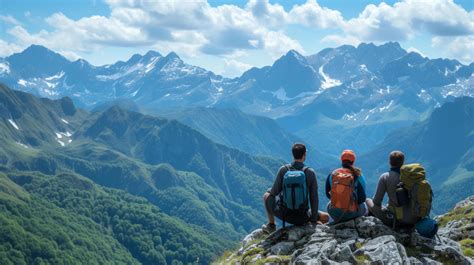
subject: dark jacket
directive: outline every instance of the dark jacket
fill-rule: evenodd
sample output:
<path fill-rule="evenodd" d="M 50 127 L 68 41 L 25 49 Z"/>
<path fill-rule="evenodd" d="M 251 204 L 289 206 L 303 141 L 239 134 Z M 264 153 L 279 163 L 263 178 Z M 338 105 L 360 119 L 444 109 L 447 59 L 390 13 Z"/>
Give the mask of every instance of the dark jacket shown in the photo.
<path fill-rule="evenodd" d="M 305 172 L 306 177 L 306 181 L 309 195 L 309 199 L 311 211 L 311 222 L 316 222 L 318 219 L 318 190 L 316 178 L 316 174 L 312 168 L 308 168 Z M 288 165 L 300 171 L 305 166 L 304 163 L 298 162 L 293 162 L 292 164 L 283 166 L 279 169 L 274 183 L 269 193 L 274 196 L 278 196 L 282 191 L 283 187 L 283 178 L 288 170 Z"/>

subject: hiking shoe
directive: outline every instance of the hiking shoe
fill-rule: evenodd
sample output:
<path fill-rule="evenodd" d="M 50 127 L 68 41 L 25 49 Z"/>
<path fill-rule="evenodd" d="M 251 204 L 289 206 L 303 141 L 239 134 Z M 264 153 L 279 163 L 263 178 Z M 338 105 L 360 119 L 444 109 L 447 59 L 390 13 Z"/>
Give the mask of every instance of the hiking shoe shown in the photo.
<path fill-rule="evenodd" d="M 268 234 L 270 234 L 276 231 L 276 225 L 271 223 L 266 224 L 262 225 L 261 230 L 262 228 L 262 231 Z"/>

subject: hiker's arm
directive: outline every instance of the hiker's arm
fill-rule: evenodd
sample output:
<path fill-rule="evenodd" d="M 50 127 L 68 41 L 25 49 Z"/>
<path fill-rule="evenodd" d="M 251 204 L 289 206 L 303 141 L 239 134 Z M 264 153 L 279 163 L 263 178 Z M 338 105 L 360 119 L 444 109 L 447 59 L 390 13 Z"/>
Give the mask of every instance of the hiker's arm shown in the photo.
<path fill-rule="evenodd" d="M 379 179 L 376 190 L 376 192 L 373 198 L 373 203 L 378 206 L 381 206 L 386 190 L 384 174 L 382 174 Z"/>
<path fill-rule="evenodd" d="M 357 188 L 357 192 L 358 204 L 365 202 L 366 198 L 366 184 L 365 177 L 362 175 L 360 175 L 357 180 L 358 182 Z"/>
<path fill-rule="evenodd" d="M 332 178 L 332 174 L 329 174 L 327 177 L 325 186 L 326 194 L 327 198 L 330 199 L 331 197 L 330 193 L 331 187 Z"/>
<path fill-rule="evenodd" d="M 283 175 L 286 173 L 285 168 L 283 165 L 279 170 L 276 176 L 274 183 L 270 192 L 271 195 L 276 196 L 281 192 L 282 188 L 283 179 Z"/>
<path fill-rule="evenodd" d="M 311 208 L 311 219 L 310 221 L 314 223 L 318 221 L 318 209 L 319 205 L 318 194 L 318 188 L 317 183 L 316 176 L 315 172 L 311 169 L 308 169 L 307 172 L 308 172 L 309 184 L 309 193 Z"/>

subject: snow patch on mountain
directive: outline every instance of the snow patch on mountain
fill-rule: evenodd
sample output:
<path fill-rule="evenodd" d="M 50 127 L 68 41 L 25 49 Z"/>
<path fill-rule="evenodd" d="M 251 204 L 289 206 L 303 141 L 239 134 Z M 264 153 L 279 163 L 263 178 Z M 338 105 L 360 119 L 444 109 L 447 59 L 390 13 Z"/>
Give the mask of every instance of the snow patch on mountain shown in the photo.
<path fill-rule="evenodd" d="M 46 81 L 50 81 L 59 79 L 63 77 L 65 73 L 63 72 L 65 71 L 62 71 L 60 72 L 55 75 L 48 77 L 44 78 Z"/>
<path fill-rule="evenodd" d="M 26 87 L 28 83 L 27 81 L 23 79 L 19 79 L 17 83 L 22 86 Z"/>
<path fill-rule="evenodd" d="M 303 106 L 313 101 L 322 91 L 312 92 L 303 92 L 291 98 L 287 96 L 286 91 L 282 88 L 280 87 L 277 91 L 271 92 L 273 96 L 277 98 L 279 100 L 284 102 L 298 100 L 300 101 L 295 105 L 301 105 Z M 270 92 L 268 91 L 263 91 L 266 92 Z"/>
<path fill-rule="evenodd" d="M 131 93 L 130 95 L 133 97 L 135 97 L 140 90 L 141 89 L 137 89 L 137 90 Z"/>
<path fill-rule="evenodd" d="M 384 106 L 379 108 L 379 111 L 382 112 L 389 109 L 393 104 L 394 102 L 395 101 L 391 100 L 388 105 Z"/>
<path fill-rule="evenodd" d="M 273 94 L 277 99 L 283 101 L 287 101 L 291 99 L 287 97 L 286 92 L 283 88 L 279 88 L 277 91 L 273 92 Z"/>
<path fill-rule="evenodd" d="M 44 81 L 44 82 L 48 88 L 55 88 L 57 84 L 52 83 L 47 81 Z"/>
<path fill-rule="evenodd" d="M 424 102 L 425 102 L 425 103 L 430 101 L 431 99 L 432 101 L 432 97 L 425 89 L 421 89 L 419 94 L 418 92 L 417 96 Z"/>
<path fill-rule="evenodd" d="M 29 149 L 30 148 L 26 145 L 20 142 L 16 142 L 16 144 L 17 144 L 25 148 L 25 149 Z"/>
<path fill-rule="evenodd" d="M 62 81 L 62 86 L 65 90 L 69 90 L 69 89 L 73 88 L 73 85 L 68 85 L 66 80 L 67 78 L 66 76 Z"/>
<path fill-rule="evenodd" d="M 351 113 L 353 114 L 344 114 L 342 118 L 343 120 L 352 121 L 356 121 L 357 119 L 357 114 Z"/>
<path fill-rule="evenodd" d="M 474 74 L 469 77 L 470 78 L 464 79 L 457 79 L 455 83 L 447 85 L 441 88 L 441 94 L 444 98 L 449 97 L 447 96 L 459 97 L 465 96 L 474 97 Z"/>
<path fill-rule="evenodd" d="M 391 90 L 390 91 L 390 86 L 386 86 L 386 89 L 379 88 L 381 89 L 377 90 L 378 93 L 382 95 L 389 94 L 390 94 Z"/>
<path fill-rule="evenodd" d="M 60 145 L 64 147 L 65 145 L 65 143 L 58 139 L 57 140 L 57 141 Z"/>
<path fill-rule="evenodd" d="M 72 133 L 68 131 L 64 132 L 55 132 L 56 135 L 58 139 L 61 139 L 62 137 L 66 137 L 68 138 L 72 136 Z"/>
<path fill-rule="evenodd" d="M 361 64 L 360 66 L 359 64 L 359 69 L 364 72 L 369 72 L 366 65 L 365 64 Z"/>
<path fill-rule="evenodd" d="M 151 60 L 151 62 L 145 66 L 145 71 L 143 72 L 147 73 L 154 69 L 154 67 L 156 63 L 161 58 L 159 57 L 153 57 Z"/>
<path fill-rule="evenodd" d="M 108 75 L 96 75 L 96 79 L 100 81 L 103 81 L 116 80 L 123 76 L 122 75 L 118 73 L 114 73 L 116 74 Z"/>
<path fill-rule="evenodd" d="M 166 63 L 161 70 L 162 72 L 167 73 L 172 73 L 176 71 L 177 70 L 181 72 L 191 72 L 191 68 L 190 70 L 189 67 L 185 66 L 181 68 L 180 66 L 182 65 L 182 61 L 178 59 L 172 59 Z"/>
<path fill-rule="evenodd" d="M 347 113 L 343 115 L 342 119 L 348 121 L 368 121 L 374 115 L 379 113 L 383 113 L 389 111 L 394 105 L 394 100 L 390 100 L 387 104 L 386 100 L 385 103 L 380 104 L 370 109 L 368 109 L 362 108 L 360 111 L 356 112 Z"/>
<path fill-rule="evenodd" d="M 341 85 L 342 83 L 341 81 L 334 79 L 330 78 L 326 73 L 324 73 L 323 67 L 325 66 L 320 66 L 318 72 L 323 79 L 321 86 L 322 89 L 326 89 L 337 86 Z"/>
<path fill-rule="evenodd" d="M 0 74 L 10 74 L 10 68 L 8 62 L 4 62 L 0 63 Z"/>
<path fill-rule="evenodd" d="M 143 63 L 139 63 L 129 66 L 122 67 L 121 70 L 113 74 L 109 75 L 96 75 L 96 79 L 100 81 L 112 81 L 120 79 L 138 71 L 139 72 L 144 72 L 146 69 Z"/>
<path fill-rule="evenodd" d="M 61 119 L 62 122 L 69 125 L 69 122 L 67 120 L 63 119 Z"/>
<path fill-rule="evenodd" d="M 68 131 L 64 132 L 55 132 L 56 137 L 56 141 L 62 146 L 64 146 L 72 142 L 71 135 L 72 137 L 72 133 Z"/>
<path fill-rule="evenodd" d="M 8 122 L 17 130 L 19 130 L 19 126 L 11 119 L 8 119 Z"/>
<path fill-rule="evenodd" d="M 163 80 L 168 81 L 174 81 L 183 78 L 188 77 L 192 77 L 205 76 L 208 72 L 201 68 L 185 64 L 181 60 L 177 58 L 173 58 L 164 65 L 160 70 L 160 72 L 163 76 Z M 211 77 L 210 81 L 213 83 L 213 79 Z"/>

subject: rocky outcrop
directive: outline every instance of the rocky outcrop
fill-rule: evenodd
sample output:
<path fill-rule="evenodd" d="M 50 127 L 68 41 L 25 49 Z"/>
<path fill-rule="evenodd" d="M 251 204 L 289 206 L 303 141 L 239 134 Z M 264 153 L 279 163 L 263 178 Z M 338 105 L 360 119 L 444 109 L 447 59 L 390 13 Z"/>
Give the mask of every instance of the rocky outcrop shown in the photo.
<path fill-rule="evenodd" d="M 449 238 L 460 243 L 462 249 L 465 255 L 470 256 L 472 259 L 474 256 L 474 196 L 470 196 L 470 197 L 456 204 L 456 205 L 452 210 L 445 214 L 437 217 L 438 221 L 442 227 L 439 231 L 438 234 L 443 237 Z"/>
<path fill-rule="evenodd" d="M 442 226 L 437 237 L 433 239 L 423 237 L 414 231 L 395 232 L 374 217 L 362 217 L 346 222 L 335 225 L 317 225 L 293 226 L 278 230 L 267 236 L 261 229 L 257 229 L 243 239 L 242 246 L 239 250 L 225 259 L 225 264 L 439 264 L 443 263 L 460 264 L 474 264 L 471 253 L 472 245 L 465 245 L 465 240 L 472 244 L 474 196 L 458 204 L 450 213 L 437 218 Z M 459 218 L 460 212 L 464 216 Z"/>

